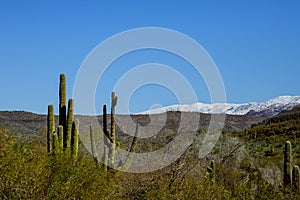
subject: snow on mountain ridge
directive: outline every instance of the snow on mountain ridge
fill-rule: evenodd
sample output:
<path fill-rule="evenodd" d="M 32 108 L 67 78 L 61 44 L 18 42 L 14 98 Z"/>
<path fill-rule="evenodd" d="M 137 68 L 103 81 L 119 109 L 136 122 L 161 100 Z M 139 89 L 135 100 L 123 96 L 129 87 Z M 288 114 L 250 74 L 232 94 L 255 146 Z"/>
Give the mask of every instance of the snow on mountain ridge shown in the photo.
<path fill-rule="evenodd" d="M 220 114 L 241 115 L 251 114 L 252 115 L 273 116 L 276 115 L 283 111 L 292 109 L 300 104 L 300 96 L 280 96 L 273 99 L 268 100 L 264 102 L 254 102 L 239 104 L 222 103 L 206 104 L 202 103 L 186 104 L 173 105 L 154 109 L 152 109 L 138 114 L 156 114 L 163 113 L 169 111 L 194 112 L 197 112 L 209 114 Z"/>

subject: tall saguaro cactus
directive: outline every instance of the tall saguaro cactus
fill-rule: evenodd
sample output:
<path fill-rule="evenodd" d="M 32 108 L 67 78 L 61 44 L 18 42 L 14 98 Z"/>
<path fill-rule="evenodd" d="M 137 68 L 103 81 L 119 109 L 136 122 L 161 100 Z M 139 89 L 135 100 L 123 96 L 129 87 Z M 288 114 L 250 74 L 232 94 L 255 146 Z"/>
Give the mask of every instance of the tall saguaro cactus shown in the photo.
<path fill-rule="evenodd" d="M 55 127 L 54 112 L 54 106 L 52 105 L 48 105 L 48 109 L 47 122 L 47 149 L 48 153 L 51 153 L 53 149 L 53 135 L 55 131 Z"/>
<path fill-rule="evenodd" d="M 116 96 L 114 92 L 112 92 L 111 99 L 111 138 L 112 142 L 111 151 L 111 159 L 110 161 L 112 166 L 114 166 L 116 150 L 116 133 L 115 116 L 115 109 L 117 102 L 118 97 Z"/>
<path fill-rule="evenodd" d="M 110 139 L 110 135 L 109 132 L 107 128 L 107 110 L 106 105 L 103 105 L 103 136 L 104 148 L 103 163 L 104 171 L 106 171 L 108 170 L 108 166 L 109 158 L 108 160 L 109 154 Z"/>
<path fill-rule="evenodd" d="M 60 74 L 59 94 L 59 125 L 63 126 L 64 136 L 64 147 L 66 147 L 67 146 L 65 138 L 66 139 L 67 137 L 67 130 L 66 121 L 67 123 L 66 106 L 67 101 L 66 98 L 66 78 L 65 74 Z"/>
<path fill-rule="evenodd" d="M 291 143 L 290 141 L 286 141 L 285 145 L 284 156 L 284 186 L 291 186 L 292 180 L 292 150 Z"/>
<path fill-rule="evenodd" d="M 79 120 L 77 119 L 75 119 L 72 124 L 72 138 L 71 136 L 72 140 L 71 142 L 72 148 L 72 155 L 75 157 L 73 158 L 77 158 L 78 154 L 78 150 L 79 136 Z"/>
<path fill-rule="evenodd" d="M 68 151 L 70 151 L 71 145 L 72 131 L 74 119 L 74 116 L 73 99 L 69 99 L 68 103 L 68 107 L 67 122 L 66 126 L 67 126 L 66 143 L 67 152 Z"/>
<path fill-rule="evenodd" d="M 103 105 L 103 131 L 106 136 L 108 137 L 105 137 L 109 140 L 111 139 L 110 136 L 109 132 L 107 128 L 107 109 L 106 105 Z"/>

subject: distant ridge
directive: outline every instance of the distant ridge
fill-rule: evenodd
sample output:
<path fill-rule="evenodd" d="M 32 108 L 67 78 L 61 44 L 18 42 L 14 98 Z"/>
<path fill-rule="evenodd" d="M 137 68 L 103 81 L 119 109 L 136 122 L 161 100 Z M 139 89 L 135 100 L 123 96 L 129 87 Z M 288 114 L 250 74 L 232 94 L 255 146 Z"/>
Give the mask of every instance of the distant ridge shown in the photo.
<path fill-rule="evenodd" d="M 209 114 L 218 114 L 241 115 L 249 115 L 258 116 L 271 117 L 277 115 L 283 111 L 290 110 L 300 105 L 300 96 L 279 96 L 275 98 L 264 102 L 254 102 L 239 104 L 222 103 L 208 104 L 201 103 L 187 104 L 174 105 L 153 109 L 139 113 L 140 114 L 156 114 L 163 113 L 169 111 L 194 112 L 197 112 Z"/>

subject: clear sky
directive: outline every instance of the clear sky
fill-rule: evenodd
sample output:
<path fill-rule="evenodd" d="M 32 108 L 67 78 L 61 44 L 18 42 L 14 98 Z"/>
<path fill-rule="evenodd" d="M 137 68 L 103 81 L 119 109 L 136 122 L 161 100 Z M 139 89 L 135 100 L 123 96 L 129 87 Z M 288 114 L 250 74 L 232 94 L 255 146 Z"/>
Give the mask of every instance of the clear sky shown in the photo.
<path fill-rule="evenodd" d="M 101 42 L 113 35 L 133 28 L 146 27 L 162 27 L 172 29 L 186 34 L 202 45 L 210 55 L 218 67 L 223 79 L 226 90 L 228 102 L 241 103 L 252 101 L 263 101 L 281 95 L 300 95 L 300 1 L 269 1 L 265 0 L 247 1 L 234 0 L 222 1 L 178 1 L 170 0 L 160 1 L 156 0 L 146 1 L 135 0 L 125 1 L 26 1 L 4 0 L 0 2 L 0 83 L 1 87 L 0 110 L 24 110 L 39 113 L 46 113 L 48 103 L 58 105 L 58 76 L 62 71 L 67 75 L 68 97 L 72 97 L 72 89 L 78 69 L 88 53 Z M 100 112 L 101 104 L 109 103 L 110 93 L 115 83 L 121 75 L 137 65 L 149 62 L 159 62 L 174 65 L 178 69 L 185 65 L 184 61 L 178 61 L 167 53 L 149 50 L 130 55 L 126 58 L 120 59 L 109 70 L 103 86 L 99 84 L 100 91 L 96 93 L 97 108 Z M 130 112 L 137 112 L 146 110 L 154 104 L 168 105 L 177 103 L 176 98 L 168 89 L 154 85 L 148 85 L 135 92 L 130 102 Z M 211 102 L 203 81 L 198 81 L 191 77 L 187 77 L 196 91 L 199 101 L 204 102 Z M 191 71 L 186 72 L 186 76 L 193 76 Z M 126 66 L 120 70 L 120 66 Z"/>

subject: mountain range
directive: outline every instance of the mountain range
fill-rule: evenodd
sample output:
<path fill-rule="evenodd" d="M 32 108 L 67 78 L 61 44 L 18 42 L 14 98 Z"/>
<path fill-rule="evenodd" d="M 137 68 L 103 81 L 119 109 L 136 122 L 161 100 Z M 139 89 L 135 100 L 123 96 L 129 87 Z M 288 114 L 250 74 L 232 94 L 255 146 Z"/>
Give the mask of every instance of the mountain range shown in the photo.
<path fill-rule="evenodd" d="M 153 109 L 139 113 L 140 114 L 156 114 L 163 113 L 169 111 L 193 112 L 198 112 L 208 114 L 217 114 L 240 115 L 249 115 L 256 116 L 271 117 L 277 115 L 283 111 L 290 110 L 300 105 L 300 96 L 279 96 L 275 98 L 264 102 L 253 102 L 240 104 L 222 103 L 207 104 L 203 103 L 185 104 L 180 104 L 174 105 L 158 108 Z"/>

